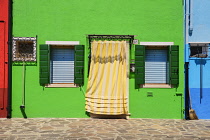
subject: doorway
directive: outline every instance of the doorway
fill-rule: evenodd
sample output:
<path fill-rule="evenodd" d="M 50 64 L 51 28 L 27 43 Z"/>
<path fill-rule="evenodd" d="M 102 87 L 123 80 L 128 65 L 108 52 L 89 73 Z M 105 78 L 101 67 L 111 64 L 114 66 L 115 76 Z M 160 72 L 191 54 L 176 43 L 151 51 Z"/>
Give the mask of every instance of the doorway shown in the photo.
<path fill-rule="evenodd" d="M 90 113 L 95 115 L 116 116 L 124 115 L 128 114 L 128 106 L 129 72 L 129 43 L 125 41 L 104 41 L 98 40 L 100 41 L 91 41 L 91 60 L 89 74 L 87 89 L 86 94 L 86 111 Z"/>

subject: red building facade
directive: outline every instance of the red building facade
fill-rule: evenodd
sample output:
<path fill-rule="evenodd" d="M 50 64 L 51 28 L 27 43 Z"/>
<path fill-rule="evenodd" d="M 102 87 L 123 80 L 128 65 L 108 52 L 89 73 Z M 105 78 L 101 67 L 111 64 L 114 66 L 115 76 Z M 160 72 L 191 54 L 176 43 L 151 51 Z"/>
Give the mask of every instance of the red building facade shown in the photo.
<path fill-rule="evenodd" d="M 9 14 L 9 0 L 0 0 L 0 118 L 4 118 L 7 117 L 8 113 L 7 111 L 8 107 L 8 38 Z"/>

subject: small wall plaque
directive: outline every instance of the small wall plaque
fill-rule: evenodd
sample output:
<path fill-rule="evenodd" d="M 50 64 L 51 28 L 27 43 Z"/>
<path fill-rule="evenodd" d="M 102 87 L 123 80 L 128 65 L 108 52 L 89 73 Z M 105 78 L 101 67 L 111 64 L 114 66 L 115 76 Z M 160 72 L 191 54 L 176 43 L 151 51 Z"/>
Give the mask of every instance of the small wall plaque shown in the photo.
<path fill-rule="evenodd" d="M 133 42 L 133 44 L 138 44 L 138 39 L 134 39 Z"/>

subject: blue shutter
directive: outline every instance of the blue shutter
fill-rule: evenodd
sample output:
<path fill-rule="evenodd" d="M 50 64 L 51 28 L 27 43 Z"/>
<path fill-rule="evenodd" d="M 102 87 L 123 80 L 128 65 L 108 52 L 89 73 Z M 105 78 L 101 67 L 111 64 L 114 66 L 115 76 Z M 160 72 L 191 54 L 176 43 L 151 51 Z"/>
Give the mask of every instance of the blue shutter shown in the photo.
<path fill-rule="evenodd" d="M 51 58 L 50 65 L 51 69 L 50 73 L 51 73 L 50 79 L 51 83 L 74 83 L 74 49 L 72 48 L 62 48 L 56 47 L 58 48 L 52 48 L 51 51 Z"/>
<path fill-rule="evenodd" d="M 168 83 L 168 62 L 167 55 L 168 57 L 168 52 L 167 50 L 159 49 L 148 49 L 146 50 L 145 65 L 145 83 Z"/>

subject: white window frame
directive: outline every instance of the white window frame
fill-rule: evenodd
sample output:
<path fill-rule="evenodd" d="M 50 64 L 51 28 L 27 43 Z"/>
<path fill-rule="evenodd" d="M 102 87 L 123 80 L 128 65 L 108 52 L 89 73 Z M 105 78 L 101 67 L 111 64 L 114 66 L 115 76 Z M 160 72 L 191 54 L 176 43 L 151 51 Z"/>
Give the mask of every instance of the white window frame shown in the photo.
<path fill-rule="evenodd" d="M 169 46 L 174 45 L 174 42 L 140 42 L 140 45 L 144 45 L 145 47 L 152 46 L 150 47 L 154 46 L 152 47 L 158 47 L 156 48 L 163 46 Z M 139 86 L 142 88 L 173 88 L 173 85 L 168 84 L 156 83 L 146 83 L 142 85 Z M 146 52 L 146 47 L 145 50 Z"/>
<path fill-rule="evenodd" d="M 167 46 L 174 45 L 174 42 L 140 42 L 140 45 L 151 46 Z"/>

